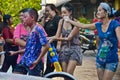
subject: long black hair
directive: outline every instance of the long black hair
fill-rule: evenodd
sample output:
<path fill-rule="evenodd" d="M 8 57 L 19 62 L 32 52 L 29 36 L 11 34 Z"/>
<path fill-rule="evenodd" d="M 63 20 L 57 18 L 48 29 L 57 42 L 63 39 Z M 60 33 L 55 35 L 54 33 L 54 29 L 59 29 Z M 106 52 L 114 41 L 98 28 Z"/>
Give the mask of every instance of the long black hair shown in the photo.
<path fill-rule="evenodd" d="M 46 7 L 49 6 L 51 10 L 55 11 L 56 15 L 57 14 L 58 16 L 59 12 L 57 8 L 54 4 L 46 4 Z"/>
<path fill-rule="evenodd" d="M 13 17 L 9 14 L 5 14 L 3 17 L 3 21 L 5 27 L 6 26 L 9 24 L 8 20 L 9 22 L 11 17 Z"/>
<path fill-rule="evenodd" d="M 74 17 L 74 9 L 73 5 L 69 3 L 65 3 L 62 7 L 66 8 L 70 13 L 71 11 L 71 16 Z"/>

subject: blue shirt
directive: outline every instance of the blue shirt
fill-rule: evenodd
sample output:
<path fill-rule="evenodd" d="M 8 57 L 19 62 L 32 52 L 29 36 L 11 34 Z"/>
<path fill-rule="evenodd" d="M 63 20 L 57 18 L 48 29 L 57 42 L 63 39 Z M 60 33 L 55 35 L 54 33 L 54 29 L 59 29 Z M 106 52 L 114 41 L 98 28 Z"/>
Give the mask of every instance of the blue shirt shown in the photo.
<path fill-rule="evenodd" d="M 43 45 L 47 44 L 48 40 L 47 40 L 45 31 L 44 30 L 41 26 L 37 25 L 36 25 L 29 35 L 28 39 L 27 39 L 25 52 L 21 60 L 21 64 L 24 64 L 29 67 L 30 65 L 31 67 L 31 65 L 39 56 L 41 52 L 41 49 Z"/>
<path fill-rule="evenodd" d="M 97 57 L 96 61 L 101 64 L 110 63 L 114 62 L 118 62 L 118 53 L 117 55 L 118 51 L 118 42 L 115 30 L 119 25 L 117 21 L 113 20 L 112 20 L 109 25 L 107 31 L 105 32 L 102 31 L 102 22 L 98 22 L 95 24 L 98 31 L 98 35 L 100 39 L 100 41 L 98 49 Z"/>

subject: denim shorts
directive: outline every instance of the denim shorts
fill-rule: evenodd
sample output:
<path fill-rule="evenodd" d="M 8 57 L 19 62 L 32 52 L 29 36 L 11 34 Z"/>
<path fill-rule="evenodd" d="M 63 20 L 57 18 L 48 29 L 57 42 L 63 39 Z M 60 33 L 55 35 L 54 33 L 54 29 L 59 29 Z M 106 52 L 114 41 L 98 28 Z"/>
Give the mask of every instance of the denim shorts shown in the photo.
<path fill-rule="evenodd" d="M 111 71 L 116 72 L 118 66 L 118 62 L 114 62 L 116 63 L 110 63 L 102 64 L 96 63 L 97 69 L 101 68 L 102 69 L 110 70 Z"/>
<path fill-rule="evenodd" d="M 34 69 L 30 70 L 29 67 L 25 66 L 26 65 L 17 64 L 13 72 L 18 72 L 22 74 L 26 74 L 36 76 L 42 76 L 43 74 L 44 65 L 42 61 L 40 61 L 36 66 Z"/>

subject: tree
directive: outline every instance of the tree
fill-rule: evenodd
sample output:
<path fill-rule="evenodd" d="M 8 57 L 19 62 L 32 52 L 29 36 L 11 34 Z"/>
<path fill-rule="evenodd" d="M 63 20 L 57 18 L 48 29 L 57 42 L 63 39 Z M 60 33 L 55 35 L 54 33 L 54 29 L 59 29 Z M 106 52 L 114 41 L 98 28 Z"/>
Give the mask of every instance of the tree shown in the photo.
<path fill-rule="evenodd" d="M 41 8 L 40 4 L 41 2 L 41 0 L 0 0 L 0 11 L 2 11 L 3 15 L 6 14 L 11 14 L 13 17 L 14 23 L 14 27 L 19 21 L 19 19 L 18 14 L 21 9 L 26 8 L 34 8 L 38 10 L 42 9 Z"/>

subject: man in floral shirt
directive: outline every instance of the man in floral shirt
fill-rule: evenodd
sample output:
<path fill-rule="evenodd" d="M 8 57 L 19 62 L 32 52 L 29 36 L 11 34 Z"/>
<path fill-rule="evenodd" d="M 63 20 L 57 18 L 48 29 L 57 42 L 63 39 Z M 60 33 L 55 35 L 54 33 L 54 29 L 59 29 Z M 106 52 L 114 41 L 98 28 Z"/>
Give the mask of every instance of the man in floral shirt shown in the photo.
<path fill-rule="evenodd" d="M 24 14 L 24 18 L 23 20 L 24 24 L 25 24 L 30 27 L 31 30 L 28 37 L 26 44 L 26 46 L 24 54 L 18 66 L 19 66 L 18 68 L 22 71 L 18 71 L 18 73 L 22 73 L 21 74 L 25 72 L 21 69 L 26 69 L 26 71 L 27 71 L 29 75 L 40 76 L 42 75 L 40 74 L 42 70 L 43 63 L 42 62 L 42 58 L 45 54 L 47 51 L 49 47 L 47 38 L 45 37 L 47 36 L 44 30 L 37 22 L 38 14 L 36 10 L 32 8 L 29 8 L 29 10 L 28 8 Z"/>

